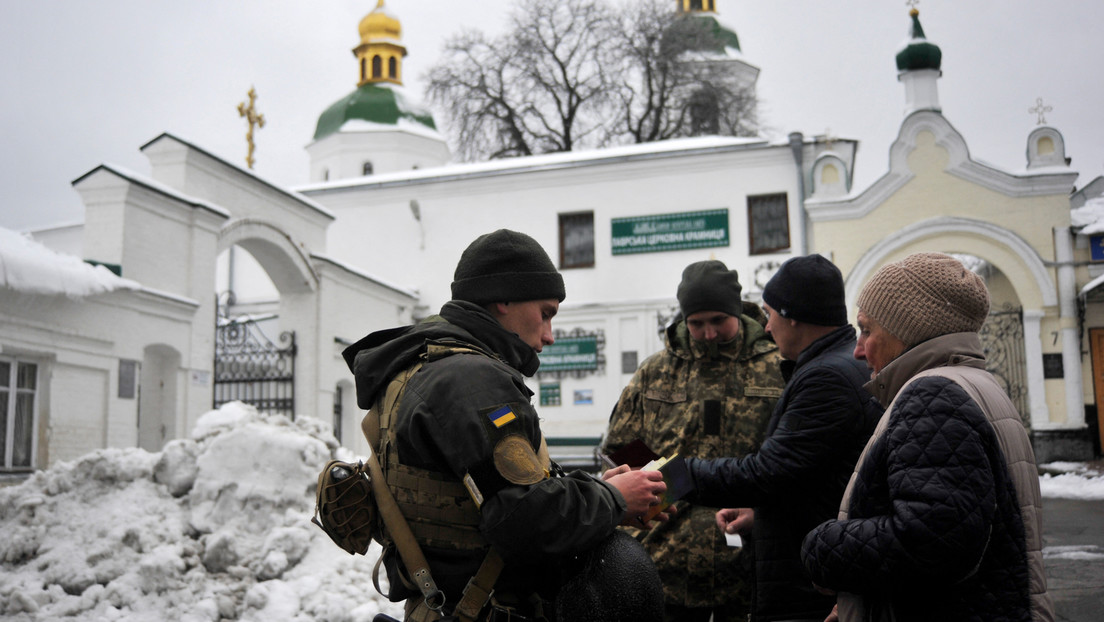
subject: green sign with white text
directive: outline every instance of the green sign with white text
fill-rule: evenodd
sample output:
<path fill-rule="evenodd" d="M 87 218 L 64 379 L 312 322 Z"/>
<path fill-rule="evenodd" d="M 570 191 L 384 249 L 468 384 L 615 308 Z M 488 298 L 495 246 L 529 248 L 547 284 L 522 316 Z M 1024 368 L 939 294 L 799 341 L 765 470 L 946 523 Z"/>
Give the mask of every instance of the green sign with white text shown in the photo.
<path fill-rule="evenodd" d="M 557 338 L 554 344 L 544 346 L 539 355 L 540 363 L 539 372 L 585 370 L 594 370 L 598 368 L 597 340 L 595 336 L 587 336 L 584 337 Z"/>
<path fill-rule="evenodd" d="M 699 248 L 729 246 L 729 221 L 727 208 L 696 212 L 687 212 L 611 219 L 611 246 L 613 255 L 690 249 Z"/>

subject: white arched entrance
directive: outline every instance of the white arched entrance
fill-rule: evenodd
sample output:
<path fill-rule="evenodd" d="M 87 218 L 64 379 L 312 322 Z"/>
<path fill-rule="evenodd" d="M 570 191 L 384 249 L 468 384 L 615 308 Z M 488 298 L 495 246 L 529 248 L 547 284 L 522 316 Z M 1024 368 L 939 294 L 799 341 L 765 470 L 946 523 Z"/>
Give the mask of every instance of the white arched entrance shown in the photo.
<path fill-rule="evenodd" d="M 912 224 L 884 238 L 862 255 L 846 279 L 845 289 L 849 308 L 853 308 L 863 285 L 880 266 L 916 252 L 933 251 L 973 255 L 990 263 L 1006 276 L 1023 310 L 1023 321 L 1028 403 L 1032 428 L 1038 431 L 1053 428 L 1046 397 L 1043 367 L 1041 323 L 1046 314 L 1045 308 L 1059 305 L 1058 289 L 1046 265 L 1035 249 L 1014 233 L 992 223 L 957 217 L 937 217 Z M 1081 362 L 1079 351 L 1064 348 L 1065 382 L 1069 385 L 1065 394 L 1078 396 L 1072 404 L 1067 403 L 1065 417 L 1067 423 L 1083 422 L 1084 416 L 1080 398 Z"/>

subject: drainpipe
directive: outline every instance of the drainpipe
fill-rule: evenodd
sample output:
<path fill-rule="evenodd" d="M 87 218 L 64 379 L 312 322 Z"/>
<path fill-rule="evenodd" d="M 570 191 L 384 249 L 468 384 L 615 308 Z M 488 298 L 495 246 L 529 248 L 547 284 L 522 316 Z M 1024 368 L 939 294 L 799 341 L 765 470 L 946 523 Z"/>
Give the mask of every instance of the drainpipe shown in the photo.
<path fill-rule="evenodd" d="M 800 229 L 798 233 L 799 241 L 798 248 L 800 256 L 808 254 L 806 230 L 807 230 L 807 215 L 805 211 L 805 181 L 803 167 L 803 134 L 799 132 L 793 132 L 788 135 L 789 143 L 795 163 L 797 175 L 798 189 L 798 207 L 800 215 L 799 224 Z"/>

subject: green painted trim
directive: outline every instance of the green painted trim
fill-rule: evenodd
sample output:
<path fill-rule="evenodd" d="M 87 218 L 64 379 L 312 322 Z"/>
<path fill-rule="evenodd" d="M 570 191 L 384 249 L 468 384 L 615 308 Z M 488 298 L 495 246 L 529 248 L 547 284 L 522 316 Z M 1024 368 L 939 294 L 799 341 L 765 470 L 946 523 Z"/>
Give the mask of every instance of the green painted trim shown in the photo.
<path fill-rule="evenodd" d="M 122 277 L 122 268 L 120 264 L 112 264 L 90 259 L 85 259 L 84 262 L 93 266 L 103 266 L 117 276 Z"/>
<path fill-rule="evenodd" d="M 549 446 L 595 446 L 599 445 L 601 441 L 601 437 L 544 437 Z"/>

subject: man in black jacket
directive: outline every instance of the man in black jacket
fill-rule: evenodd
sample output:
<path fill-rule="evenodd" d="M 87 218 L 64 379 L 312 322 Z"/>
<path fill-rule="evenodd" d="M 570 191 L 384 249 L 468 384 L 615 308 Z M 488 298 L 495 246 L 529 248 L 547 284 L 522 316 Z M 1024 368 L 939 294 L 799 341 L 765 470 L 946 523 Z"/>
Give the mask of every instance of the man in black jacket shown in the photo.
<path fill-rule="evenodd" d="M 756 621 L 823 621 L 833 608 L 835 598 L 818 592 L 801 566 L 800 553 L 803 536 L 822 521 L 836 517 L 841 498 L 855 464 L 883 409 L 863 387 L 870 375 L 865 363 L 854 359 L 855 331 L 847 322 L 842 274 L 834 264 L 818 254 L 787 260 L 763 290 L 763 302 L 769 317 L 767 328 L 780 348 L 787 385 L 769 421 L 767 437 L 757 453 L 742 457 L 711 460 L 686 459 L 696 487 L 690 501 L 727 508 L 754 508 L 754 513 L 744 509 L 725 509 L 717 513 L 717 524 L 730 533 L 750 534 L 755 544 L 756 580 L 752 617 Z"/>
<path fill-rule="evenodd" d="M 359 406 L 376 411 L 365 430 L 386 475 L 386 480 L 430 566 L 430 574 L 445 597 L 440 613 L 419 593 L 385 532 L 383 562 L 389 580 L 391 601 L 406 600 L 406 620 L 434 620 L 453 613 L 468 583 L 494 551 L 505 562 L 490 595 L 479 589 L 473 619 L 557 620 L 552 606 L 562 573 L 574 558 L 604 545 L 620 524 L 644 527 L 638 519 L 666 489 L 659 472 L 612 470 L 601 480 L 580 471 L 564 474 L 551 462 L 525 380 L 539 368 L 538 352 L 554 341 L 551 324 L 565 295 L 563 280 L 542 247 L 526 234 L 503 229 L 479 237 L 462 253 L 451 288 L 453 298 L 436 314 L 414 325 L 375 332 L 349 347 L 344 354 L 356 377 Z M 633 611 L 648 599 L 634 598 L 624 610 L 624 619 L 641 620 L 659 619 L 662 608 L 658 575 L 650 568 L 651 611 Z M 609 586 L 631 592 L 639 580 L 627 586 Z"/>

